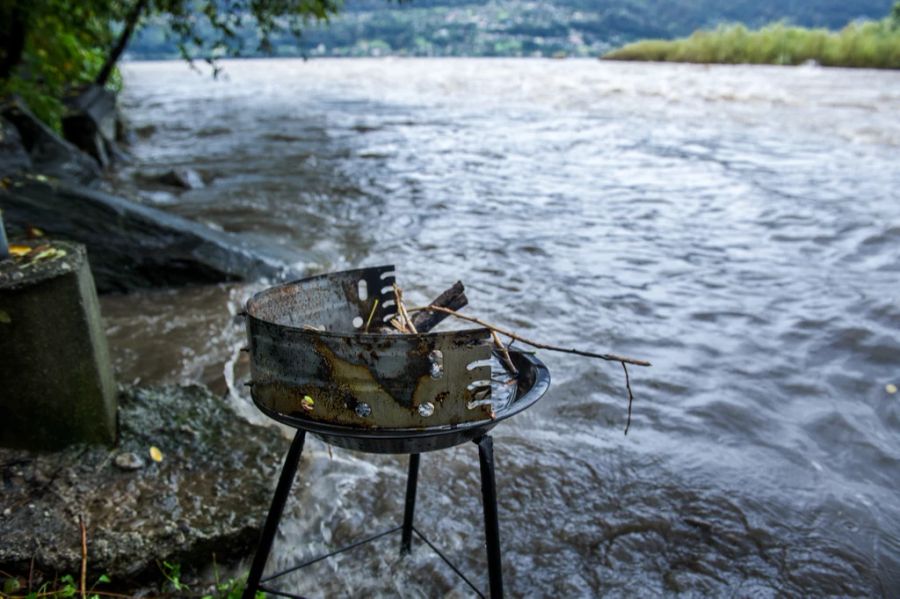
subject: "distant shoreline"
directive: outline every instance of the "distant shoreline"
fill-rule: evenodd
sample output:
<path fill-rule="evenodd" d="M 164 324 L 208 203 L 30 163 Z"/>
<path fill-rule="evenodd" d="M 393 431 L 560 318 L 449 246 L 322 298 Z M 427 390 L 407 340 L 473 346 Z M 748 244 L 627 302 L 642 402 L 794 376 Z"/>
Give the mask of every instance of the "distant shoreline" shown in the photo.
<path fill-rule="evenodd" d="M 686 38 L 671 40 L 646 40 L 630 44 L 601 56 L 602 60 L 696 63 L 694 64 L 735 64 L 790 65 L 814 64 L 830 67 L 900 69 L 900 17 L 896 14 L 883 20 L 851 23 L 839 32 L 788 26 L 780 23 L 767 26 L 758 30 L 749 30 L 742 25 L 721 26 L 713 31 L 698 31 Z"/>

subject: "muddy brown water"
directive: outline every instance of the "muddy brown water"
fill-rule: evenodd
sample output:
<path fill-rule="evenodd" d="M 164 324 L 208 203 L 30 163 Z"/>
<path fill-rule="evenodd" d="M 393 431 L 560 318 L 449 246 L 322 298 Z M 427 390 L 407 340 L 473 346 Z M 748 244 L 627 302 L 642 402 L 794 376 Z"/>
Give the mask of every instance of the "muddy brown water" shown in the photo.
<path fill-rule="evenodd" d="M 511 596 L 899 596 L 900 582 L 900 396 L 887 387 L 900 382 L 900 73 L 833 69 L 621 64 L 581 61 L 453 59 L 420 60 L 227 61 L 224 80 L 214 81 L 175 62 L 126 64 L 125 112 L 142 135 L 134 147 L 137 163 L 118 172 L 118 186 L 137 192 L 140 173 L 175 167 L 195 168 L 207 182 L 206 188 L 178 193 L 161 188 L 139 191 L 146 202 L 239 234 L 292 248 L 310 273 L 393 262 L 412 300 L 425 301 L 459 278 L 468 284 L 471 312 L 550 342 L 619 352 L 652 360 L 652 369 L 632 368 L 636 404 L 631 432 L 626 438 L 623 378 L 620 366 L 541 352 L 554 377 L 550 392 L 536 407 L 495 429 L 505 581 Z M 106 297 L 103 306 L 121 380 L 206 381 L 239 406 L 247 418 L 261 420 L 239 386 L 247 371 L 237 352 L 244 335 L 232 316 L 258 283 Z M 406 460 L 334 450 L 310 440 L 271 565 L 280 566 L 401 521 Z M 314 566 L 284 584 L 311 596 L 469 597 L 466 587 L 424 546 L 404 561 L 397 557 L 399 539 L 392 538 Z M 417 524 L 486 589 L 476 447 L 466 446 L 422 457 Z"/>

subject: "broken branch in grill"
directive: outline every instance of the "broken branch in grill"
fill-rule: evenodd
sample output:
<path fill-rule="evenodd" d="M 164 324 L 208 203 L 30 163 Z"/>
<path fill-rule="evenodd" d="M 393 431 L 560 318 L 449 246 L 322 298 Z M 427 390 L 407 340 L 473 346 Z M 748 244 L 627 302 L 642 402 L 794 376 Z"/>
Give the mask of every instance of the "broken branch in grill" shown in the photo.
<path fill-rule="evenodd" d="M 431 305 L 412 308 L 408 311 L 435 311 L 442 312 L 454 317 L 474 323 L 518 341 L 539 349 L 579 355 L 589 357 L 647 367 L 652 365 L 648 361 L 611 354 L 603 354 L 576 349 L 570 349 L 543 343 L 529 339 L 510 331 L 486 322 L 478 318 L 460 314 L 453 310 L 439 306 Z"/>
<path fill-rule="evenodd" d="M 396 330 L 405 333 L 427 333 L 450 315 L 436 311 L 432 312 L 419 311 L 410 317 L 409 312 L 411 312 L 402 301 L 402 290 L 395 283 L 394 288 L 397 307 L 397 316 L 390 322 Z M 458 281 L 433 300 L 429 305 L 447 308 L 454 311 L 461 309 L 468 304 L 464 286 L 461 281 Z"/>
<path fill-rule="evenodd" d="M 509 357 L 508 350 L 503 346 L 498 337 L 498 333 L 536 348 L 565 353 L 573 354 L 621 363 L 625 374 L 625 380 L 628 397 L 628 414 L 624 434 L 627 434 L 631 424 L 632 406 L 634 398 L 630 383 L 630 379 L 626 364 L 648 367 L 652 364 L 647 361 L 611 354 L 603 354 L 581 350 L 564 348 L 531 340 L 521 336 L 515 333 L 488 323 L 478 318 L 460 314 L 453 310 L 442 306 L 430 305 L 409 309 L 420 313 L 425 311 L 432 312 L 438 312 L 480 325 L 490 330 L 495 344 L 499 346 L 501 355 L 504 357 L 510 372 L 514 374 L 516 370 Z"/>
<path fill-rule="evenodd" d="M 468 304 L 462 283 L 458 280 L 454 285 L 439 296 L 428 306 L 408 308 L 403 301 L 402 290 L 395 282 L 393 285 L 397 314 L 390 322 L 396 331 L 415 334 L 427 332 L 449 316 L 477 324 L 490 330 L 494 344 L 505 368 L 513 375 L 517 374 L 517 370 L 512 361 L 507 348 L 500 339 L 498 334 L 539 349 L 583 356 L 621 363 L 624 370 L 628 401 L 628 412 L 625 430 L 626 436 L 630 427 L 634 397 L 631 387 L 627 364 L 645 367 L 651 366 L 651 362 L 643 360 L 607 353 L 599 353 L 571 348 L 566 348 L 532 340 L 518 334 L 475 317 L 460 314 L 456 311 Z M 409 312 L 414 312 L 415 316 L 411 318 Z"/>

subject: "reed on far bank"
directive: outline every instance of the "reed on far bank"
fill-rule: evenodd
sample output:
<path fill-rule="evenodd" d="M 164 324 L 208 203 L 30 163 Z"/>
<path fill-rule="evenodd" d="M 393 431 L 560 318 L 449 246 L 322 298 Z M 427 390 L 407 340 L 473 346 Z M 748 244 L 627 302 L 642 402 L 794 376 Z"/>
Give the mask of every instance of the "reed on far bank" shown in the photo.
<path fill-rule="evenodd" d="M 614 60 L 704 63 L 797 65 L 813 61 L 824 66 L 893 69 L 900 69 L 900 2 L 896 2 L 890 17 L 877 21 L 853 22 L 837 32 L 824 29 L 809 29 L 778 23 L 769 25 L 758 30 L 749 30 L 743 25 L 723 25 L 711 31 L 697 31 L 687 38 L 672 40 L 648 40 L 630 44 L 606 54 L 602 58 Z"/>

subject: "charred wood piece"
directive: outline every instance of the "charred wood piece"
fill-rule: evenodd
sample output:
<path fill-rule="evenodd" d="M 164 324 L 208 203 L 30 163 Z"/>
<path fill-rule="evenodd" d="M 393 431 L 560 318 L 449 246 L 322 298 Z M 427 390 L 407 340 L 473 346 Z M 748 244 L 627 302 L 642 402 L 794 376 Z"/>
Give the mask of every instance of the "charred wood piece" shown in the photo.
<path fill-rule="evenodd" d="M 453 286 L 443 292 L 428 305 L 446 308 L 455 312 L 466 306 L 468 302 L 465 292 L 465 288 L 461 281 L 457 281 Z M 421 333 L 428 332 L 450 315 L 444 312 L 423 310 L 417 312 L 411 317 L 412 323 L 417 331 Z"/>

